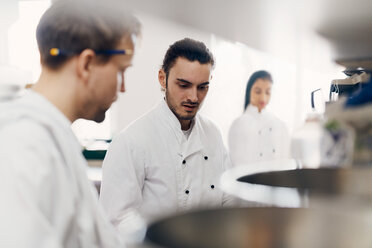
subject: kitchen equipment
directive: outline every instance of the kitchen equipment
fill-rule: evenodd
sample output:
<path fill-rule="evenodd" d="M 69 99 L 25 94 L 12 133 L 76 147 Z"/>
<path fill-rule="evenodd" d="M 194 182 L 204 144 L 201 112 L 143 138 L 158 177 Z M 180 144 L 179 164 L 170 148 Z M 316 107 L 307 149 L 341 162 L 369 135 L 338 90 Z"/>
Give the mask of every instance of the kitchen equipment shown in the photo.
<path fill-rule="evenodd" d="M 306 169 L 296 169 L 293 164 L 288 164 L 279 169 L 268 166 L 261 166 L 258 164 L 252 167 L 262 167 L 259 169 L 248 169 L 244 167 L 237 167 L 225 172 L 222 176 L 221 181 L 222 189 L 226 192 L 245 200 L 258 202 L 275 206 L 286 207 L 311 207 L 328 209 L 333 208 L 343 211 L 354 211 L 356 206 L 357 210 L 364 210 L 369 211 L 369 206 L 372 206 L 372 168 L 362 167 L 330 168 Z"/>
<path fill-rule="evenodd" d="M 147 231 L 145 243 L 150 247 L 199 248 L 241 248 L 245 247 L 266 248 L 283 247 L 287 248 L 310 247 L 324 248 L 351 247 L 371 247 L 372 241 L 372 227 L 371 219 L 361 215 L 357 218 L 331 211 L 309 209 L 267 208 L 233 208 L 229 209 L 217 209 L 201 210 L 167 218 L 150 225 Z"/>

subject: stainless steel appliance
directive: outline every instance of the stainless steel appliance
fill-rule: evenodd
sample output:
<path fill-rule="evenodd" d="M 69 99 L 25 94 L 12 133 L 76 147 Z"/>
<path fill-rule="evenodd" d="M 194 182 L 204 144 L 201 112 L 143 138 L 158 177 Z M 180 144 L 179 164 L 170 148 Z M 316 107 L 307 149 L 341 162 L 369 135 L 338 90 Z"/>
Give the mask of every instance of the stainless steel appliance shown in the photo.
<path fill-rule="evenodd" d="M 160 247 L 189 248 L 271 248 L 275 247 L 282 248 L 315 247 L 319 248 L 358 247 L 369 247 L 372 243 L 372 238 L 370 234 L 372 230 L 371 220 L 365 216 L 357 218 L 332 211 L 322 211 L 311 209 L 267 208 L 234 208 L 230 209 L 217 209 L 192 212 L 164 219 L 149 226 L 146 236 L 146 245 Z"/>

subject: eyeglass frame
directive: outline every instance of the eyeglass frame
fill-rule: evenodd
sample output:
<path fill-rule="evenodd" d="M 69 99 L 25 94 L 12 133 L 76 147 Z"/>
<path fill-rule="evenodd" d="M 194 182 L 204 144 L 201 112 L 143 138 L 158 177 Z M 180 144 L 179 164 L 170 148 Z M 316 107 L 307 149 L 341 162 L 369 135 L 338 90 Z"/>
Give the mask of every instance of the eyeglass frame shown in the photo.
<path fill-rule="evenodd" d="M 133 50 L 129 49 L 109 49 L 107 50 L 92 50 L 98 55 L 131 55 L 133 54 Z M 68 55 L 76 53 L 74 52 L 62 50 L 58 48 L 52 48 L 48 51 L 50 55 L 55 57 L 61 55 Z"/>

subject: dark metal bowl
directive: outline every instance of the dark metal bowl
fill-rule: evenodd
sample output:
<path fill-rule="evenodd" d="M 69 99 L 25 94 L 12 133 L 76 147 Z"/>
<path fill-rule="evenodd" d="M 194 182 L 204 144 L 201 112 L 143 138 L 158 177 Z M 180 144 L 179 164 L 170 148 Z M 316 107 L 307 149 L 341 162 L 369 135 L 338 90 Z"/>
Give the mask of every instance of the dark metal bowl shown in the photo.
<path fill-rule="evenodd" d="M 225 172 L 222 177 L 221 184 L 224 191 L 245 200 L 267 204 L 282 207 L 307 207 L 309 203 L 317 203 L 321 201 L 322 205 L 329 203 L 330 206 L 338 201 L 357 201 L 360 206 L 372 203 L 372 168 L 362 167 L 338 168 L 297 169 L 293 165 L 283 166 L 281 168 L 279 163 L 274 166 L 258 166 L 251 168 L 244 166 L 238 167 Z"/>
<path fill-rule="evenodd" d="M 372 197 L 372 169 L 368 168 L 320 168 L 318 169 L 302 169 L 266 172 L 243 176 L 237 179 L 237 181 L 257 185 L 257 184 L 275 187 L 284 187 L 293 188 L 332 195 L 346 194 L 363 196 L 364 197 Z"/>

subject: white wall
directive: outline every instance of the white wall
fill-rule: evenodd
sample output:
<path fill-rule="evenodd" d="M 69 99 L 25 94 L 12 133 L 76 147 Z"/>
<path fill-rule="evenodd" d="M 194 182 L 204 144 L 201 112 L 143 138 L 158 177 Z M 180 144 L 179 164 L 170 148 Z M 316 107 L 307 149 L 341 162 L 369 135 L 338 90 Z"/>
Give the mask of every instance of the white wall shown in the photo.
<path fill-rule="evenodd" d="M 311 112 L 310 103 L 310 92 L 318 88 L 322 88 L 326 100 L 331 80 L 338 77 L 344 77 L 341 73 L 342 67 L 335 65 L 331 60 L 330 50 L 326 42 L 314 34 L 301 32 L 293 34 L 298 43 L 291 51 L 290 56 L 286 57 L 278 44 L 270 45 L 277 42 L 272 38 L 275 33 L 267 33 L 266 47 L 270 48 L 270 52 L 263 52 L 249 47 L 243 44 L 225 40 L 215 35 L 157 17 L 142 13 L 138 15 L 143 25 L 143 37 L 135 58 L 133 67 L 126 76 L 126 85 L 127 91 L 119 99 L 112 109 L 111 116 L 112 133 L 115 134 L 134 120 L 149 110 L 158 103 L 162 96 L 157 78 L 157 74 L 162 62 L 163 57 L 169 45 L 176 41 L 185 37 L 189 37 L 203 41 L 212 51 L 216 58 L 216 64 L 208 95 L 200 112 L 208 116 L 218 124 L 226 141 L 231 122 L 242 113 L 246 83 L 250 75 L 256 70 L 265 69 L 272 73 L 274 80 L 272 99 L 267 109 L 273 112 L 286 123 L 291 132 L 301 125 L 307 113 Z"/>
<path fill-rule="evenodd" d="M 301 124 L 306 113 L 310 111 L 310 91 L 322 87 L 326 99 L 331 79 L 344 77 L 341 73 L 342 68 L 332 63 L 329 44 L 308 29 L 305 23 L 297 22 L 296 15 L 290 15 L 288 7 L 294 0 L 286 0 L 284 5 L 267 1 L 256 4 L 252 2 L 246 3 L 242 6 L 250 10 L 245 17 L 245 11 L 240 10 L 234 5 L 226 9 L 225 15 L 217 15 L 223 11 L 224 2 L 218 0 L 214 7 L 218 9 L 210 15 L 195 7 L 195 18 L 190 20 L 177 16 L 182 13 L 180 5 L 186 8 L 187 13 L 192 13 L 194 9 L 177 1 L 178 5 L 167 5 L 170 12 L 166 17 L 160 17 L 165 10 L 157 7 L 157 15 L 150 15 L 151 9 L 156 7 L 155 2 L 149 8 L 144 0 L 138 2 L 148 9 L 137 14 L 143 25 L 143 34 L 134 61 L 134 67 L 128 70 L 126 77 L 126 91 L 110 109 L 108 121 L 98 125 L 91 122 L 77 122 L 74 128 L 80 138 L 110 138 L 158 103 L 162 97 L 157 76 L 164 55 L 169 45 L 182 38 L 189 37 L 203 41 L 216 56 L 216 66 L 208 95 L 201 112 L 210 117 L 219 125 L 226 140 L 231 121 L 242 113 L 245 88 L 248 78 L 255 70 L 266 69 L 272 73 L 274 80 L 272 100 L 268 107 L 272 111 L 280 118 L 285 121 L 291 132 Z M 20 14 L 27 19 L 17 22 L 12 26 L 5 27 L 11 39 L 9 48 L 10 60 L 14 64 L 33 71 L 33 79 L 37 78 L 39 67 L 39 60 L 36 49 L 34 32 L 37 22 L 34 17 L 47 6 L 48 1 L 26 1 L 23 5 L 26 12 Z M 25 23 L 33 23 L 34 27 L 27 27 L 27 33 L 21 30 Z M 248 41 L 243 44 L 227 38 Z M 197 7 L 208 8 L 207 1 Z M 232 2 L 236 4 L 241 0 L 236 0 Z M 30 3 L 33 7 L 27 8 Z M 207 19 L 212 17 L 214 21 Z M 230 21 L 225 23 L 226 18 Z"/>
<path fill-rule="evenodd" d="M 16 1 L 12 0 L 2 0 L 2 1 L 0 5 L 0 65 L 3 65 L 8 64 L 9 55 L 8 48 L 8 30 L 10 25 L 17 20 L 18 16 L 18 4 Z"/>

